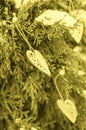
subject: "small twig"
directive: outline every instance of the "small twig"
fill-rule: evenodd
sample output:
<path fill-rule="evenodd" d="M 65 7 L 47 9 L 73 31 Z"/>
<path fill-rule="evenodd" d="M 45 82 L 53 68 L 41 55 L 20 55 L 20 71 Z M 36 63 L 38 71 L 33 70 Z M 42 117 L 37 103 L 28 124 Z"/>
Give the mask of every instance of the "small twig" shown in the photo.
<path fill-rule="evenodd" d="M 69 11 L 69 8 L 66 4 L 59 1 L 58 0 L 58 5 L 67 11 Z"/>
<path fill-rule="evenodd" d="M 74 5 L 72 0 L 69 1 L 73 10 L 74 10 Z"/>

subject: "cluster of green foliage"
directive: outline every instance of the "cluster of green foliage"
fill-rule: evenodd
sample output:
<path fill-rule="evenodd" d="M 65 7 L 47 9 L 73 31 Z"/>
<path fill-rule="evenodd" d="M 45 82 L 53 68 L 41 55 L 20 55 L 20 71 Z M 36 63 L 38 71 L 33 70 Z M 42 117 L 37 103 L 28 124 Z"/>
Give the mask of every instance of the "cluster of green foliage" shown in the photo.
<path fill-rule="evenodd" d="M 33 4 L 29 2 L 26 6 L 19 10 L 15 9 L 15 4 L 11 1 L 2 0 L 2 3 L 0 3 L 0 7 L 1 12 L 0 19 L 0 130 L 20 130 L 21 127 L 24 130 L 30 130 L 32 126 L 38 130 L 57 130 L 55 129 L 62 130 L 86 130 L 86 100 L 83 95 L 82 90 L 86 89 L 86 85 L 85 78 L 86 80 L 86 75 L 80 76 L 77 74 L 78 70 L 86 70 L 86 64 L 73 52 L 73 48 L 77 45 L 70 35 L 65 27 L 58 24 L 57 22 L 55 25 L 46 27 L 41 23 L 37 23 L 34 19 L 38 16 L 44 11 L 48 9 L 56 9 L 63 10 L 61 3 L 59 6 L 58 1 L 54 0 L 50 0 L 47 2 L 37 2 Z M 39 50 L 45 58 L 50 69 L 52 74 L 52 78 L 49 77 L 42 73 L 29 62 L 26 56 L 26 51 L 29 49 L 27 44 L 21 36 L 17 29 L 15 28 L 15 24 L 11 21 L 15 12 L 18 19 L 18 24 L 24 32 L 29 42 L 33 48 Z M 59 71 L 63 67 L 65 67 L 65 77 L 61 75 L 58 77 L 57 82 L 59 88 L 65 100 L 67 98 L 74 100 L 77 108 L 78 113 L 78 117 L 76 123 L 72 124 L 63 114 L 59 109 L 56 103 L 57 99 L 60 98 L 56 90 L 53 80 L 57 74 L 58 75 Z"/>

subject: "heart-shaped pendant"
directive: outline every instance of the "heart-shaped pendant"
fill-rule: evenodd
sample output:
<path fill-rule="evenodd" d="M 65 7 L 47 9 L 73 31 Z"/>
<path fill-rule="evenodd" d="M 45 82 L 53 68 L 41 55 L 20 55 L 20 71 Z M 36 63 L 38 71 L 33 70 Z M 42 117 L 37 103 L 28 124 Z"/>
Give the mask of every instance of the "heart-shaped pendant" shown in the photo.
<path fill-rule="evenodd" d="M 66 12 L 64 11 L 52 10 L 48 10 L 44 12 L 34 20 L 38 21 L 36 22 L 42 22 L 45 26 L 52 25 L 58 22 L 68 28 L 69 32 L 73 38 L 77 43 L 79 43 L 82 37 L 83 31 L 83 23 L 79 22 L 77 22 L 77 20 Z M 76 26 L 73 25 L 77 24 L 76 25 Z"/>
<path fill-rule="evenodd" d="M 41 53 L 37 50 L 31 51 L 32 50 L 27 50 L 26 54 L 30 62 L 38 69 L 47 75 L 51 77 L 51 74 L 45 59 L 44 58 Z"/>
<path fill-rule="evenodd" d="M 77 112 L 75 104 L 70 100 L 68 99 L 64 101 L 60 99 L 58 101 L 57 99 L 57 104 L 58 106 L 67 118 L 73 123 L 75 123 L 77 116 Z"/>

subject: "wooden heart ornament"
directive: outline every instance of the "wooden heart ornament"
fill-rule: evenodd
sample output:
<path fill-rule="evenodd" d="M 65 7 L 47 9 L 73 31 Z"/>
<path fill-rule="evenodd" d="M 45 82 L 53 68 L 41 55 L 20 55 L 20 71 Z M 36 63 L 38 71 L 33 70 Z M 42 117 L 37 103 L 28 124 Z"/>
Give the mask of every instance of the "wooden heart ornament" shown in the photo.
<path fill-rule="evenodd" d="M 67 118 L 73 123 L 75 123 L 77 116 L 77 112 L 75 104 L 70 100 L 68 99 L 64 101 L 60 99 L 58 101 L 57 99 L 57 104 L 58 106 Z"/>
<path fill-rule="evenodd" d="M 31 51 L 32 50 L 27 50 L 26 54 L 30 62 L 38 69 L 47 75 L 51 77 L 51 74 L 45 59 L 44 58 L 41 53 L 37 50 Z"/>
<path fill-rule="evenodd" d="M 39 16 L 35 19 L 37 22 L 42 22 L 45 26 L 52 25 L 58 22 L 63 25 L 67 27 L 69 31 L 69 32 L 73 38 L 77 43 L 79 43 L 82 37 L 83 31 L 83 23 L 82 23 L 78 21 L 77 23 L 77 20 L 66 12 L 65 11 L 51 10 L 49 9 L 45 11 Z"/>

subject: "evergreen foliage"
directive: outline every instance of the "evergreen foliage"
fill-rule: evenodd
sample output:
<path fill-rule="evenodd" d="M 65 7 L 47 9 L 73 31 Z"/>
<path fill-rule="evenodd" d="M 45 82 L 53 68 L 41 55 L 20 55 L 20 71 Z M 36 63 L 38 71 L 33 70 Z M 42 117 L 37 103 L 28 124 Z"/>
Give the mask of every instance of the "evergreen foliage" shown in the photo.
<path fill-rule="evenodd" d="M 69 8 L 73 9 L 70 1 L 70 5 L 64 2 L 60 2 L 55 0 L 51 0 L 43 2 L 44 1 L 32 3 L 28 2 L 28 4 L 24 7 L 19 10 L 15 8 L 15 4 L 11 1 L 7 0 L 3 0 L 0 4 L 0 10 L 1 14 L 0 15 L 0 130 L 32 130 L 32 127 L 38 130 L 86 130 L 86 99 L 83 94 L 83 90 L 86 89 L 86 72 L 84 75 L 80 75 L 77 73 L 81 70 L 86 71 L 86 64 L 75 52 L 74 54 L 73 48 L 78 45 L 71 36 L 68 31 L 66 27 L 57 23 L 52 26 L 45 26 L 41 23 L 37 23 L 34 19 L 38 16 L 44 11 L 48 9 L 54 9 L 70 11 Z M 58 74 L 57 83 L 58 87 L 64 98 L 64 99 L 68 98 L 74 101 L 77 107 L 78 115 L 76 123 L 72 124 L 64 115 L 60 110 L 57 105 L 56 101 L 60 98 L 54 84 L 54 79 Z M 52 74 L 52 78 L 47 76 L 41 72 L 31 64 L 28 60 L 26 56 L 26 52 L 29 48 L 27 43 L 24 41 L 26 37 L 31 46 L 35 49 L 39 50 L 43 56 L 46 60 Z M 16 23 L 17 27 L 22 29 L 25 35 L 26 36 L 22 37 L 12 20 L 15 13 L 18 18 Z M 59 71 L 65 67 L 65 75 L 59 75 Z M 81 40 L 80 47 L 83 48 L 85 46 Z M 65 8 L 64 3 L 66 6 Z"/>

